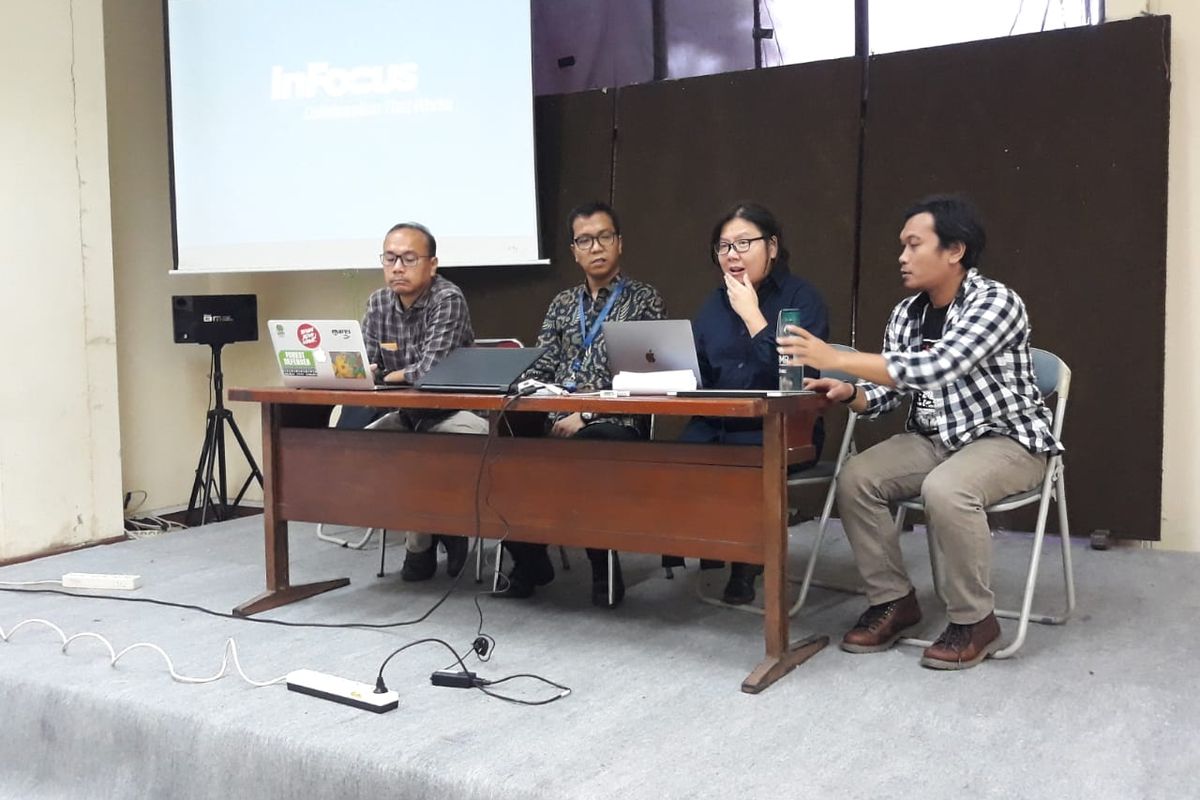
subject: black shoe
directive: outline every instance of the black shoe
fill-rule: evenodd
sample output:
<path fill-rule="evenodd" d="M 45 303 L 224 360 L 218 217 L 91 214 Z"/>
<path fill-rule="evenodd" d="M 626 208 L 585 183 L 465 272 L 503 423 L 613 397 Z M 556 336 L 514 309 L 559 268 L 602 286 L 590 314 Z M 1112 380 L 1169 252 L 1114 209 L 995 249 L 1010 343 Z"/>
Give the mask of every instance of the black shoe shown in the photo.
<path fill-rule="evenodd" d="M 671 555 L 663 555 L 661 558 L 661 564 L 663 568 L 670 569 L 676 567 L 685 567 L 685 562 L 683 557 Z"/>
<path fill-rule="evenodd" d="M 555 571 L 546 547 L 540 547 L 523 554 L 521 560 L 515 564 L 513 570 L 519 577 L 536 586 L 545 586 L 555 579 Z"/>
<path fill-rule="evenodd" d="M 762 568 L 755 565 L 735 563 L 731 566 L 730 577 L 724 589 L 722 598 L 724 602 L 733 605 L 740 605 L 747 604 L 753 601 L 755 597 L 755 590 L 754 585 L 756 577 L 761 573 Z"/>
<path fill-rule="evenodd" d="M 617 607 L 623 600 L 625 593 L 625 587 L 618 554 L 613 553 L 613 591 L 612 602 L 609 601 L 609 589 L 606 551 L 601 558 L 591 560 L 592 572 L 592 580 L 591 601 L 594 606 L 612 608 Z"/>
<path fill-rule="evenodd" d="M 521 577 L 520 573 L 515 570 L 506 576 L 507 585 L 493 594 L 497 597 L 511 599 L 526 599 L 532 596 L 535 590 L 534 584 Z"/>
<path fill-rule="evenodd" d="M 533 595 L 536 587 L 546 585 L 553 581 L 555 573 L 545 547 L 521 548 L 518 561 L 518 551 L 511 551 L 514 558 L 514 565 L 506 577 L 507 586 L 494 594 L 499 597 L 518 599 L 524 599 Z"/>
<path fill-rule="evenodd" d="M 722 569 L 725 565 L 725 562 L 719 560 L 705 559 L 700 559 L 700 570 Z"/>
<path fill-rule="evenodd" d="M 468 555 L 469 548 L 467 538 L 460 536 L 443 535 L 438 537 L 446 552 L 446 573 L 453 578 L 458 576 L 464 568 Z"/>
<path fill-rule="evenodd" d="M 428 580 L 436 573 L 437 557 L 436 545 L 421 552 L 408 551 L 401 572 L 401 579 L 406 582 L 416 582 Z"/>

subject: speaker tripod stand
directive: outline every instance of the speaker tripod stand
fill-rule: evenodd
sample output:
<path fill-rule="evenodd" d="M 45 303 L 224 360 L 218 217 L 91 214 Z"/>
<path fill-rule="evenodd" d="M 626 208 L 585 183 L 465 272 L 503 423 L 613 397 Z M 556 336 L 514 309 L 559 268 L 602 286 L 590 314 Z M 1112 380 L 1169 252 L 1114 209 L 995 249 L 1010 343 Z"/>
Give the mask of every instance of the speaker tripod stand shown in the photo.
<path fill-rule="evenodd" d="M 211 383 L 215 396 L 214 406 L 207 412 L 205 439 L 198 462 L 186 516 L 187 525 L 205 524 L 211 516 L 214 521 L 228 520 L 232 509 L 236 509 L 253 480 L 263 487 L 263 476 L 232 414 L 224 405 L 221 354 L 223 343 L 209 343 L 212 350 L 212 366 Z M 228 503 L 225 439 L 226 426 L 232 431 L 251 470 L 232 503 Z"/>

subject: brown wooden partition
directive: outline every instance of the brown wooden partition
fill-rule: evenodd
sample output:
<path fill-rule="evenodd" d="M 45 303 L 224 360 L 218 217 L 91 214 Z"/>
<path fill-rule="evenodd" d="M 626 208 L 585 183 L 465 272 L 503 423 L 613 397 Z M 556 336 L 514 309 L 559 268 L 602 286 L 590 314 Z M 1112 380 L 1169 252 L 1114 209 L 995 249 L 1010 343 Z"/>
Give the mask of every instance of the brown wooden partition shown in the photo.
<path fill-rule="evenodd" d="M 1072 529 L 1078 533 L 1107 528 L 1122 537 L 1159 539 L 1161 488 L 1165 314 L 1167 146 L 1169 110 L 1169 18 L 1151 17 L 1106 25 L 879 56 L 872 59 L 865 142 L 863 252 L 858 298 L 860 347 L 878 350 L 888 312 L 904 294 L 898 278 L 898 238 L 904 209 L 922 194 L 962 190 L 978 203 L 989 233 L 982 272 L 1012 286 L 1024 298 L 1032 324 L 1034 345 L 1058 353 L 1074 372 L 1064 436 Z M 898 429 L 899 416 L 888 422 L 860 426 L 866 442 Z M 1032 530 L 1032 518 L 1018 518 L 1015 527 Z"/>

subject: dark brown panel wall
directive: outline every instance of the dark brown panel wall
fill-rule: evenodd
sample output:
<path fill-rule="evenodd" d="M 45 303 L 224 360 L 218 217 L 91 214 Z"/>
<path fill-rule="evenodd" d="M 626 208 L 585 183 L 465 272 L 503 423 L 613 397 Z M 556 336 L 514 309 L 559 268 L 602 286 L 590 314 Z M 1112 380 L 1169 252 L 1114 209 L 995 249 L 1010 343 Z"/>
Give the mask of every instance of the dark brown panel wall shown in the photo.
<path fill-rule="evenodd" d="M 468 293 L 477 335 L 534 338 L 550 297 L 580 279 L 563 231 L 566 212 L 578 202 L 611 197 L 622 216 L 626 270 L 661 289 L 673 317 L 690 318 L 719 276 L 706 253 L 711 224 L 736 199 L 756 199 L 773 209 L 784 225 L 795 271 L 815 283 L 830 307 L 833 339 L 849 341 L 851 309 L 857 307 L 856 344 L 877 351 L 887 314 L 903 294 L 897 276 L 898 235 L 903 208 L 927 192 L 960 190 L 972 195 L 983 211 L 990 239 L 983 271 L 1013 286 L 1026 299 L 1037 345 L 1061 354 L 1075 373 L 1065 436 L 1073 530 L 1109 529 L 1122 536 L 1158 539 L 1161 479 L 1169 42 L 1169 19 L 1152 17 L 1094 27 L 874 57 L 871 61 L 866 124 L 860 287 L 852 299 L 860 96 L 859 64 L 849 59 L 538 99 L 535 105 L 543 253 L 554 261 L 551 267 L 460 269 L 450 275 Z M 900 427 L 901 413 L 862 427 L 864 444 Z"/>
<path fill-rule="evenodd" d="M 768 70 L 743 72 L 628 87 L 619 90 L 617 106 L 617 154 L 615 205 L 623 216 L 627 266 L 660 288 L 672 317 L 690 318 L 719 281 L 720 270 L 708 257 L 712 224 L 735 202 L 749 198 L 765 204 L 780 220 L 792 258 L 792 271 L 811 281 L 823 295 L 830 309 L 833 338 L 848 341 L 851 300 L 855 183 L 859 122 L 859 65 L 850 59 Z"/>
<path fill-rule="evenodd" d="M 1073 530 L 1111 529 L 1120 536 L 1157 539 L 1160 515 L 1164 346 L 1169 19 L 1156 17 L 1078 29 L 882 56 L 872 59 L 867 121 L 858 342 L 861 348 L 879 349 L 887 313 L 904 294 L 898 280 L 898 235 L 906 205 L 928 192 L 957 190 L 970 194 L 981 209 L 990 237 L 982 272 L 1014 287 L 1027 302 L 1035 345 L 1058 353 L 1073 370 L 1072 392 L 1064 437 Z"/>

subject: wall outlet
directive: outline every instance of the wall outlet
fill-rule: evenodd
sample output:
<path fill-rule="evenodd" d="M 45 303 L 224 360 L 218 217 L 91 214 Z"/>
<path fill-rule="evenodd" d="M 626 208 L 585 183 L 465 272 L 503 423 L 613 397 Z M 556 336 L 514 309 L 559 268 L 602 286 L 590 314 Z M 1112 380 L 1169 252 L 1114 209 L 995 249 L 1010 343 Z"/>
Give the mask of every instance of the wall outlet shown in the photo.
<path fill-rule="evenodd" d="M 113 574 L 67 573 L 62 576 L 62 584 L 64 588 L 81 589 L 133 591 L 141 586 L 141 575 Z"/>

